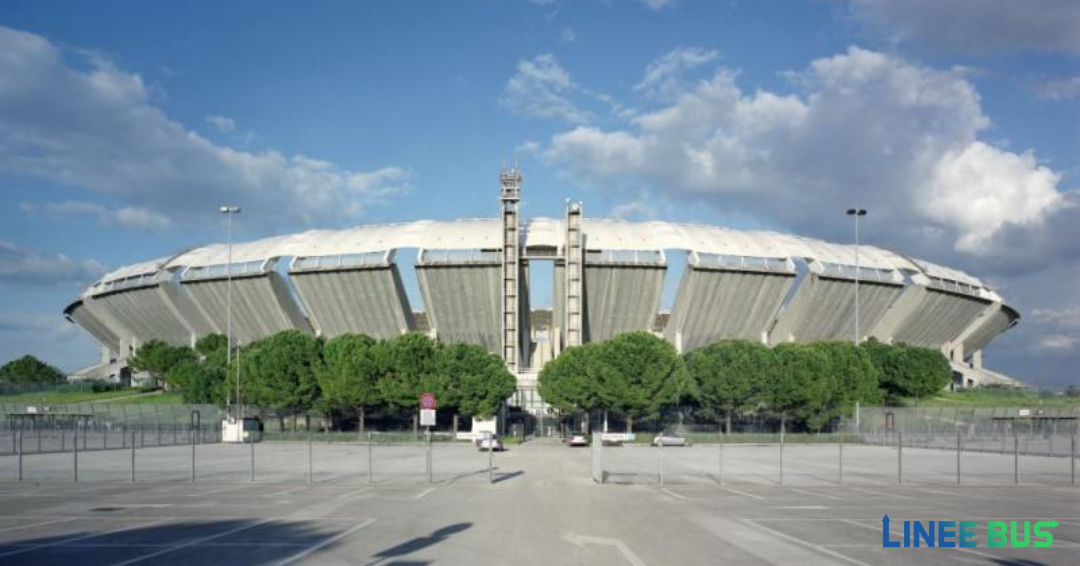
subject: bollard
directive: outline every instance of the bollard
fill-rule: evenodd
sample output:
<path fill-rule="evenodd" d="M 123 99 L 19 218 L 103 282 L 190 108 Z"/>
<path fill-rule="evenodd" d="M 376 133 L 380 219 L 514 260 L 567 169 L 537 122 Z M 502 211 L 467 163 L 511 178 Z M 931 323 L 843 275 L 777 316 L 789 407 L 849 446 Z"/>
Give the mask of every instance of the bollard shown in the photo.
<path fill-rule="evenodd" d="M 136 449 L 133 441 L 130 452 L 130 482 L 134 483 L 136 480 Z"/>
<path fill-rule="evenodd" d="M 369 430 L 368 435 L 368 475 L 367 480 L 369 484 L 373 483 L 373 455 L 372 438 L 372 434 Z"/>
<path fill-rule="evenodd" d="M 898 447 L 898 485 L 902 485 L 903 459 L 902 453 L 903 443 L 902 436 L 902 432 L 898 431 L 897 433 Z"/>
<path fill-rule="evenodd" d="M 1019 484 L 1019 452 L 1018 435 L 1016 429 L 1014 428 L 1014 472 L 1014 484 Z"/>

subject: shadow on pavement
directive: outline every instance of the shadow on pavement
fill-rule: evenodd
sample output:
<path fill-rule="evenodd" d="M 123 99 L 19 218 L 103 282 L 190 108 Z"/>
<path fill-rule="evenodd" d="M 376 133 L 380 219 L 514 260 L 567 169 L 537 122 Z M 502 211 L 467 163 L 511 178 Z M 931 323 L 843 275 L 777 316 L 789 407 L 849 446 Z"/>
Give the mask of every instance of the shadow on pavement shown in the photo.
<path fill-rule="evenodd" d="M 368 562 L 366 566 L 418 566 L 430 563 L 419 561 L 403 561 L 383 562 L 394 558 L 407 555 L 443 542 L 453 535 L 471 528 L 472 523 L 456 523 L 439 529 L 426 536 L 415 538 L 379 552 L 375 554 L 376 560 Z"/>

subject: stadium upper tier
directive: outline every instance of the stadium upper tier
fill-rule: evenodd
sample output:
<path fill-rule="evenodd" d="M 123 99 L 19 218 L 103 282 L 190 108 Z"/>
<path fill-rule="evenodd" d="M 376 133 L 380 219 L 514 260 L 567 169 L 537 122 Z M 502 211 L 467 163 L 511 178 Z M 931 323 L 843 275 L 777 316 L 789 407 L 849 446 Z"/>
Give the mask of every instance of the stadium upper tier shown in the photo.
<path fill-rule="evenodd" d="M 755 339 L 769 344 L 852 338 L 855 332 L 854 281 L 860 280 L 859 328 L 862 337 L 940 348 L 955 361 L 968 360 L 1019 319 L 1019 314 L 975 276 L 872 246 L 855 247 L 784 234 L 665 222 L 632 222 L 581 218 L 583 264 L 581 331 L 584 341 L 599 341 L 628 330 L 658 331 L 683 351 L 725 338 Z M 469 340 L 498 353 L 503 336 L 503 226 L 499 218 L 363 226 L 341 230 L 319 230 L 232 244 L 232 330 L 243 344 L 288 328 L 330 337 L 351 331 L 384 338 L 420 328 L 448 342 Z M 206 333 L 227 331 L 229 250 L 223 242 L 117 269 L 90 286 L 64 313 L 112 352 L 125 358 L 135 346 L 152 338 L 183 345 Z M 526 267 L 530 261 L 555 260 L 552 321 L 545 337 L 554 356 L 565 342 L 567 220 L 537 218 L 521 223 L 516 254 L 520 254 L 522 367 L 534 365 L 538 349 L 530 332 Z M 669 316 L 658 317 L 669 256 L 687 259 Z M 400 250 L 415 250 L 414 268 L 423 305 L 411 304 L 403 285 L 396 256 Z"/>

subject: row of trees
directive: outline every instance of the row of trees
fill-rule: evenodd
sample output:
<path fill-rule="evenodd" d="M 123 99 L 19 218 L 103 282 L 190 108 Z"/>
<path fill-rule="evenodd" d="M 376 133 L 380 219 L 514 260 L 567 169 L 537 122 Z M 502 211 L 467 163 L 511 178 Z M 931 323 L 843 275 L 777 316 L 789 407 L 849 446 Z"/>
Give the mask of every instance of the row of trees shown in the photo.
<path fill-rule="evenodd" d="M 181 393 L 187 402 L 224 405 L 236 388 L 237 371 L 241 374 L 242 402 L 270 409 L 280 414 L 297 414 L 311 410 L 346 413 L 358 416 L 362 432 L 368 413 L 374 409 L 404 414 L 416 407 L 421 392 L 432 392 L 439 398 L 439 407 L 463 416 L 493 417 L 502 402 L 516 390 L 516 378 L 507 371 L 500 358 L 473 344 L 444 344 L 421 334 L 411 333 L 388 340 L 377 340 L 364 335 L 346 334 L 327 341 L 296 331 L 284 331 L 245 346 L 228 365 L 225 337 L 213 334 L 199 340 L 194 349 L 172 346 L 160 341 L 149 341 L 140 347 L 130 364 Z"/>
<path fill-rule="evenodd" d="M 634 419 L 654 419 L 673 406 L 688 406 L 717 419 L 724 418 L 729 432 L 732 416 L 764 408 L 780 415 L 782 424 L 789 418 L 816 431 L 838 416 L 851 414 L 856 402 L 867 404 L 896 403 L 905 398 L 930 396 L 942 390 L 952 378 L 948 360 L 937 350 L 900 345 L 887 345 L 874 340 L 858 346 L 848 342 L 830 341 L 804 345 L 784 344 L 771 348 L 757 342 L 733 340 L 720 341 L 679 356 L 671 344 L 647 332 L 636 332 L 616 336 L 609 341 L 570 348 L 545 366 L 540 375 L 540 395 L 563 415 L 604 410 L 625 416 L 631 426 Z"/>
<path fill-rule="evenodd" d="M 0 367 L 0 384 L 20 385 L 33 384 L 52 384 L 63 382 L 67 376 L 59 369 L 31 355 L 27 355 L 6 363 Z"/>

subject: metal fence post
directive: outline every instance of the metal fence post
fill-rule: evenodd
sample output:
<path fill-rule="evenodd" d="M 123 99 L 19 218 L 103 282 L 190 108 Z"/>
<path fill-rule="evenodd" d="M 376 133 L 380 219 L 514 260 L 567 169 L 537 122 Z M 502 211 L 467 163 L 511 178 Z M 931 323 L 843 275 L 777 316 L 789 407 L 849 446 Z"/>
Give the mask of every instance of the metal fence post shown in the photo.
<path fill-rule="evenodd" d="M 254 438 L 253 437 L 246 439 L 249 444 L 249 452 L 250 456 L 249 461 L 249 481 L 254 482 L 255 480 L 255 445 Z M 242 429 L 243 425 L 243 421 L 241 419 L 241 439 L 244 440 L 244 433 Z"/>
<path fill-rule="evenodd" d="M 723 464 L 724 440 L 724 436 L 722 431 L 720 435 L 719 448 L 718 467 L 719 479 L 720 486 L 724 485 Z"/>
<path fill-rule="evenodd" d="M 39 455 L 42 451 L 42 444 L 41 427 L 34 423 L 34 426 L 37 432 L 37 452 Z"/>
<path fill-rule="evenodd" d="M 136 479 L 136 449 L 133 441 L 132 444 L 130 454 L 130 481 L 135 483 Z"/>
<path fill-rule="evenodd" d="M 311 429 L 309 424 L 307 432 L 308 439 L 307 454 L 308 465 L 307 476 L 307 482 L 309 486 L 312 484 L 313 478 L 313 442 Z"/>
<path fill-rule="evenodd" d="M 369 430 L 368 435 L 368 475 L 367 480 L 369 484 L 373 483 L 373 455 L 372 438 L 372 434 Z"/>
<path fill-rule="evenodd" d="M 78 481 L 78 446 L 76 445 L 73 451 L 73 480 L 76 484 Z"/>
<path fill-rule="evenodd" d="M 19 424 L 17 449 L 18 465 L 18 481 L 23 481 L 23 429 L 21 420 Z"/>
<path fill-rule="evenodd" d="M 1015 425 L 1013 429 L 1014 445 L 1014 484 L 1019 484 L 1019 447 L 1018 434 Z"/>
<path fill-rule="evenodd" d="M 780 437 L 779 458 L 779 485 L 784 486 L 784 455 L 785 439 L 785 435 L 782 430 Z"/>
<path fill-rule="evenodd" d="M 902 452 L 903 444 L 902 431 L 897 431 L 898 451 L 898 485 L 902 485 L 903 461 L 903 450 Z"/>
<path fill-rule="evenodd" d="M 190 444 L 191 450 L 190 477 L 190 481 L 194 483 L 196 475 L 195 452 L 195 433 L 193 427 L 189 431 Z"/>
<path fill-rule="evenodd" d="M 493 448 L 494 442 L 494 434 L 488 433 L 490 435 L 489 438 L 488 450 L 489 456 L 489 484 L 494 484 L 494 473 L 493 458 L 494 452 Z"/>
<path fill-rule="evenodd" d="M 838 450 L 838 485 L 843 485 L 843 432 L 841 431 L 839 435 Z"/>
<path fill-rule="evenodd" d="M 959 425 L 956 430 L 956 482 L 958 486 L 961 485 L 961 461 L 962 447 L 961 430 Z"/>
<path fill-rule="evenodd" d="M 61 452 L 66 452 L 66 428 L 62 425 L 60 426 L 61 432 Z"/>
<path fill-rule="evenodd" d="M 1071 475 L 1071 484 L 1074 488 L 1076 485 L 1076 465 L 1077 453 L 1076 449 L 1077 437 L 1077 427 L 1075 424 L 1071 440 L 1070 453 Z"/>
<path fill-rule="evenodd" d="M 426 472 L 427 483 L 429 486 L 432 482 L 432 455 L 431 432 L 428 426 L 425 431 L 426 452 L 425 456 Z M 493 450 L 493 443 L 489 448 L 489 452 Z"/>
<path fill-rule="evenodd" d="M 666 457 L 664 449 L 664 439 L 663 432 L 661 431 L 658 444 L 660 451 L 660 462 L 659 479 L 659 483 L 662 487 L 665 483 L 665 459 Z"/>

